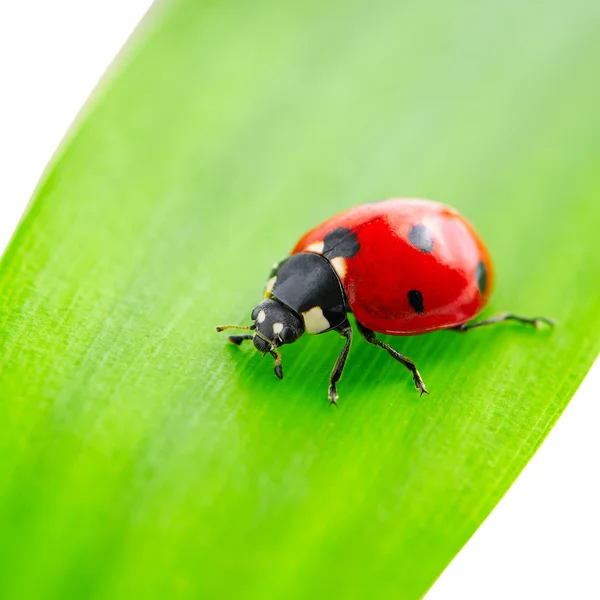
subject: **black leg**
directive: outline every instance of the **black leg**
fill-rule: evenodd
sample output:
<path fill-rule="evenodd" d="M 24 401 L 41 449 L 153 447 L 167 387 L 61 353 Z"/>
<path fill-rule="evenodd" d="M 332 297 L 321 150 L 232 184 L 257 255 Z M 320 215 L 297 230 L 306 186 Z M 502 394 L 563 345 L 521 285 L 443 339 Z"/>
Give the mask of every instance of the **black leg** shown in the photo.
<path fill-rule="evenodd" d="M 469 324 L 463 324 L 450 328 L 450 329 L 461 332 L 465 332 L 478 327 L 485 326 L 510 320 L 516 321 L 522 323 L 539 327 L 543 324 L 553 327 L 555 325 L 554 321 L 548 318 L 542 317 L 526 318 L 507 312 L 505 312 L 489 318 Z"/>
<path fill-rule="evenodd" d="M 278 379 L 283 380 L 282 363 L 281 354 L 276 350 L 271 350 L 270 353 L 275 360 L 274 372 Z"/>
<path fill-rule="evenodd" d="M 398 352 L 390 346 L 378 339 L 373 331 L 363 326 L 357 322 L 359 330 L 368 342 L 384 349 L 396 360 L 402 364 L 411 372 L 416 389 L 422 394 L 429 394 L 421 377 L 413 361 Z"/>
<path fill-rule="evenodd" d="M 244 334 L 246 335 L 233 336 L 229 336 L 228 338 L 230 342 L 234 344 L 239 346 L 244 340 L 252 340 L 254 336 L 251 334 Z"/>
<path fill-rule="evenodd" d="M 350 349 L 352 338 L 352 329 L 348 321 L 347 321 L 335 330 L 341 335 L 346 338 L 345 344 L 336 362 L 330 377 L 330 384 L 328 394 L 330 400 L 330 404 L 337 405 L 338 396 L 336 388 L 336 383 L 340 380 L 347 358 Z"/>

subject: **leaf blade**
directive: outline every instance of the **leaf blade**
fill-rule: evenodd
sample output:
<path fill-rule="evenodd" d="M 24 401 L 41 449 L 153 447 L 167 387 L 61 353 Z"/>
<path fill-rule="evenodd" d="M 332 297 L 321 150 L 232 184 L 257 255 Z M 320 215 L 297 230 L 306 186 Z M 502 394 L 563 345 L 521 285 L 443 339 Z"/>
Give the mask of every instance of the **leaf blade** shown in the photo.
<path fill-rule="evenodd" d="M 268 584 L 276 597 L 302 597 L 326 590 L 360 598 L 367 586 L 381 597 L 419 597 L 504 493 L 560 413 L 598 351 L 598 282 L 576 270 L 600 271 L 599 254 L 593 250 L 598 209 L 587 200 L 600 185 L 594 168 L 599 149 L 585 118 L 573 123 L 569 106 L 592 116 L 591 72 L 598 59 L 598 43 L 582 20 L 582 2 L 568 13 L 504 6 L 500 15 L 514 25 L 510 45 L 495 28 L 496 4 L 465 20 L 468 4 L 439 9 L 438 18 L 412 4 L 369 13 L 358 4 L 346 11 L 336 4 L 289 13 L 265 2 L 265 11 L 202 9 L 189 1 L 163 8 L 157 27 L 144 35 L 80 123 L 38 191 L 34 204 L 0 265 L 2 337 L 1 412 L 15 427 L 2 444 L 2 480 L 8 490 L 0 510 L 1 522 L 21 540 L 15 551 L 3 556 L 4 586 L 34 596 L 37 582 L 23 577 L 30 560 L 39 566 L 39 580 L 56 592 L 68 586 L 105 596 L 125 595 L 129 584 L 142 596 L 244 594 L 258 597 Z M 252 352 L 228 348 L 212 329 L 220 321 L 246 320 L 272 261 L 283 256 L 302 231 L 348 205 L 398 193 L 398 188 L 456 204 L 482 231 L 496 259 L 500 280 L 491 308 L 554 315 L 561 325 L 552 335 L 511 327 L 459 336 L 446 332 L 391 342 L 416 360 L 434 397 L 418 400 L 405 373 L 384 355 L 356 341 L 341 388 L 341 411 L 326 410 L 326 379 L 341 342 L 333 336 L 304 340 L 285 350 L 286 381 L 279 383 Z M 411 54 L 425 28 L 450 49 L 444 56 L 435 44 Z M 404 18 L 415 27 L 400 40 L 395 33 Z M 57 510 L 48 512 L 34 499 L 41 493 Z M 475 47 L 483 57 L 466 60 Z M 284 205 L 295 218 L 282 217 Z"/>

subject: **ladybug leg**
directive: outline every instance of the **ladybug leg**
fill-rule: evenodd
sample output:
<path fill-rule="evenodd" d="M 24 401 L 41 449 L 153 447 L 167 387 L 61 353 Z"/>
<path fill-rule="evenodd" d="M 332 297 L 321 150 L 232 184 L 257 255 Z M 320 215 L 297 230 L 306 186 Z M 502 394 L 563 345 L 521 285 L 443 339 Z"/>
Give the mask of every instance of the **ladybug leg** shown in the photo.
<path fill-rule="evenodd" d="M 349 322 L 347 320 L 335 330 L 341 335 L 346 338 L 345 344 L 336 362 L 330 377 L 330 382 L 328 394 L 330 405 L 337 405 L 338 396 L 336 388 L 336 383 L 340 380 L 347 358 L 350 349 L 352 338 L 352 329 Z"/>
<path fill-rule="evenodd" d="M 252 340 L 254 336 L 251 334 L 246 334 L 244 335 L 234 336 L 230 336 L 229 335 L 228 340 L 232 343 L 239 346 L 245 340 Z"/>
<path fill-rule="evenodd" d="M 429 394 L 414 362 L 405 356 L 396 351 L 395 349 L 378 339 L 373 331 L 365 327 L 358 322 L 357 323 L 359 330 L 368 342 L 384 349 L 396 360 L 402 364 L 411 372 L 416 389 L 420 392 L 420 395 Z"/>
<path fill-rule="evenodd" d="M 478 327 L 485 326 L 510 320 L 516 321 L 525 324 L 532 325 L 538 328 L 543 324 L 554 327 L 555 323 L 553 320 L 545 317 L 539 317 L 529 318 L 516 315 L 508 312 L 504 312 L 489 318 L 469 324 L 463 324 L 450 328 L 450 329 L 461 332 L 465 332 Z"/>
<path fill-rule="evenodd" d="M 275 363 L 274 372 L 278 379 L 283 380 L 282 361 L 281 354 L 276 350 L 271 350 L 270 352 L 271 356 L 275 359 Z"/>

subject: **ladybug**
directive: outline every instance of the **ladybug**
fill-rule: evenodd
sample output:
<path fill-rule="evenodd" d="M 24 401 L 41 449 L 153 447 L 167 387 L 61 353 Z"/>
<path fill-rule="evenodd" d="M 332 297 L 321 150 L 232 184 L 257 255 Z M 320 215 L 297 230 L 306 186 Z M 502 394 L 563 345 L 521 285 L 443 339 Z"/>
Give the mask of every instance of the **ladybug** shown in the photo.
<path fill-rule="evenodd" d="M 492 290 L 494 272 L 488 251 L 472 225 L 455 209 L 437 202 L 419 199 L 390 199 L 385 201 L 357 206 L 329 219 L 304 235 L 297 243 L 288 257 L 274 265 L 267 282 L 263 300 L 251 313 L 253 324 L 249 326 L 220 325 L 216 331 L 232 328 L 253 331 L 249 334 L 228 337 L 232 343 L 239 345 L 245 340 L 252 340 L 256 349 L 264 355 L 270 353 L 275 360 L 275 375 L 282 380 L 283 374 L 279 347 L 296 341 L 303 333 L 320 334 L 333 330 L 345 338 L 345 343 L 331 374 L 328 395 L 331 404 L 337 404 L 338 396 L 336 385 L 341 377 L 351 345 L 353 329 L 346 315 L 353 313 L 358 331 L 368 342 L 385 350 L 410 371 L 416 388 L 421 394 L 428 393 L 414 362 L 377 337 L 376 333 L 398 336 L 416 335 L 443 329 L 464 332 L 474 328 L 509 320 L 537 326 L 543 323 L 553 326 L 552 320 L 542 317 L 528 318 L 506 313 L 470 323 L 484 308 Z"/>

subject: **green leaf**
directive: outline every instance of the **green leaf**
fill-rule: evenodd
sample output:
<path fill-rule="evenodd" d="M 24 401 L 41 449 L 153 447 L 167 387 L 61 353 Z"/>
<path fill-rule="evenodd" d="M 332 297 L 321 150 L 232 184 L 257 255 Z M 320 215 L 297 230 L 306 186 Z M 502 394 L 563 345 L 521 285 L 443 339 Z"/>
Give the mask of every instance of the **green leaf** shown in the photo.
<path fill-rule="evenodd" d="M 0 492 L 0 595 L 4 598 L 314 598 L 417 598 L 422 595 L 503 495 L 563 410 L 600 349 L 600 256 L 597 230 L 600 217 L 600 122 L 597 118 L 597 77 L 600 70 L 599 4 L 587 2 L 388 2 L 206 3 L 184 0 L 155 7 L 100 87 L 45 176 L 0 266 Z M 488 243 L 497 267 L 497 288 L 486 315 L 506 310 L 556 318 L 557 329 L 540 331 L 512 324 L 460 334 L 448 332 L 387 340 L 416 361 L 432 395 L 419 398 L 406 372 L 383 352 L 356 338 L 340 387 L 340 410 L 327 407 L 327 378 L 343 341 L 336 335 L 306 337 L 284 350 L 285 381 L 275 380 L 272 364 L 250 348 L 235 348 L 213 330 L 216 324 L 248 321 L 273 261 L 282 258 L 305 230 L 345 207 L 390 196 L 426 196 L 455 206 L 474 223 Z"/>

